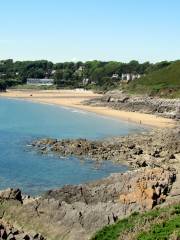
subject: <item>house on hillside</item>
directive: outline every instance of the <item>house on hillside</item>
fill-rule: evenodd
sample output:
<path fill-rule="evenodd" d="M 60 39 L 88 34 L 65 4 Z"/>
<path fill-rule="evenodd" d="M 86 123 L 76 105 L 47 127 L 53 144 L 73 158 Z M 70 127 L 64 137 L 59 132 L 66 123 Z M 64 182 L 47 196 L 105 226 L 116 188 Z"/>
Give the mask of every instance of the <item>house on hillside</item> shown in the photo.
<path fill-rule="evenodd" d="M 112 75 L 111 79 L 115 79 L 115 80 L 119 79 L 119 74 L 115 73 L 113 74 Z"/>
<path fill-rule="evenodd" d="M 83 66 L 80 66 L 75 72 L 74 74 L 80 77 L 82 77 L 83 76 L 84 68 Z"/>
<path fill-rule="evenodd" d="M 50 79 L 46 78 L 42 79 L 34 78 L 28 78 L 27 81 L 27 85 L 40 85 L 38 86 L 43 85 L 49 86 L 54 84 L 54 79 Z"/>
<path fill-rule="evenodd" d="M 89 78 L 83 78 L 82 82 L 83 84 L 84 85 L 88 85 L 86 84 L 90 83 Z"/>
<path fill-rule="evenodd" d="M 56 72 L 56 70 L 52 70 L 51 73 L 51 75 L 54 75 Z"/>
<path fill-rule="evenodd" d="M 126 73 L 122 73 L 121 80 L 122 82 L 127 83 L 136 79 L 140 78 L 142 76 L 140 74 Z"/>
<path fill-rule="evenodd" d="M 0 73 L 0 77 L 4 77 L 8 74 L 5 73 Z"/>

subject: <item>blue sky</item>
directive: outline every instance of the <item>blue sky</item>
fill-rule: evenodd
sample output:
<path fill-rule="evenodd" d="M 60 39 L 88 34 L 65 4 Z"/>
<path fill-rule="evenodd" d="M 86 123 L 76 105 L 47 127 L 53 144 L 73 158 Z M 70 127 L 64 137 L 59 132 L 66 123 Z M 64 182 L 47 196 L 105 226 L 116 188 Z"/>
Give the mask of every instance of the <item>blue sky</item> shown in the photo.
<path fill-rule="evenodd" d="M 0 0 L 0 59 L 12 58 L 16 60 L 24 60 L 47 59 L 55 62 L 99 59 L 100 60 L 106 60 L 129 61 L 133 59 L 139 60 L 140 62 L 148 60 L 154 62 L 164 60 L 171 60 L 180 59 L 180 0 L 80 0 Z"/>

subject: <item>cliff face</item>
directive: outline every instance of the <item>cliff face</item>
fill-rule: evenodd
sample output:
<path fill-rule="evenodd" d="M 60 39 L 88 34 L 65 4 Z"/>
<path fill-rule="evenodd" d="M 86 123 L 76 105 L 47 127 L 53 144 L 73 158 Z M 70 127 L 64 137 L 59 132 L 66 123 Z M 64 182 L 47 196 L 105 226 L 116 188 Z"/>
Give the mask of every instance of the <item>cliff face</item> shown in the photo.
<path fill-rule="evenodd" d="M 123 93 L 119 91 L 112 91 L 108 92 L 102 97 L 86 101 L 85 104 L 91 105 L 102 106 L 108 106 L 115 109 L 136 112 L 155 114 L 159 116 L 165 117 L 167 118 L 180 119 L 180 99 L 167 99 L 155 97 L 143 96 L 134 96 Z"/>

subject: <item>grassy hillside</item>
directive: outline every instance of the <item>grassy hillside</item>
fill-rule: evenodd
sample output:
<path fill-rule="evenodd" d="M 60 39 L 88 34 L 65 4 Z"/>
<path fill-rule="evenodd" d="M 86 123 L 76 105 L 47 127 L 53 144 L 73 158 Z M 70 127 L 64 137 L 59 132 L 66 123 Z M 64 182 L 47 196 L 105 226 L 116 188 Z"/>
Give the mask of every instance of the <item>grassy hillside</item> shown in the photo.
<path fill-rule="evenodd" d="M 146 93 L 152 95 L 158 95 L 164 97 L 172 97 L 172 98 L 176 97 L 180 97 L 180 61 L 176 61 L 166 67 L 148 74 L 143 77 L 132 82 L 125 87 L 128 92 L 133 93 L 142 94 Z"/>
<path fill-rule="evenodd" d="M 165 208 L 155 209 L 151 211 L 147 212 L 143 214 L 134 213 L 129 217 L 119 221 L 116 224 L 105 227 L 94 236 L 91 240 L 157 240 L 180 239 L 180 204 L 175 204 Z"/>

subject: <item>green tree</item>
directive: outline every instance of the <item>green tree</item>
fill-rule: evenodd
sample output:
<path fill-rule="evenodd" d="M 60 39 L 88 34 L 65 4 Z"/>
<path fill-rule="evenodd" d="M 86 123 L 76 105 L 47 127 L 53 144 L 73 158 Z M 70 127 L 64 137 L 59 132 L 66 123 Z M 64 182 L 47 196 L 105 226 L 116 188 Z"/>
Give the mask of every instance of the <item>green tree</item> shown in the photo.
<path fill-rule="evenodd" d="M 55 83 L 58 87 L 59 86 L 62 84 L 63 78 L 63 70 L 56 70 L 54 77 L 55 77 Z"/>
<path fill-rule="evenodd" d="M 0 80 L 0 91 L 3 92 L 1 91 L 6 91 L 7 85 L 5 81 L 4 80 Z"/>

